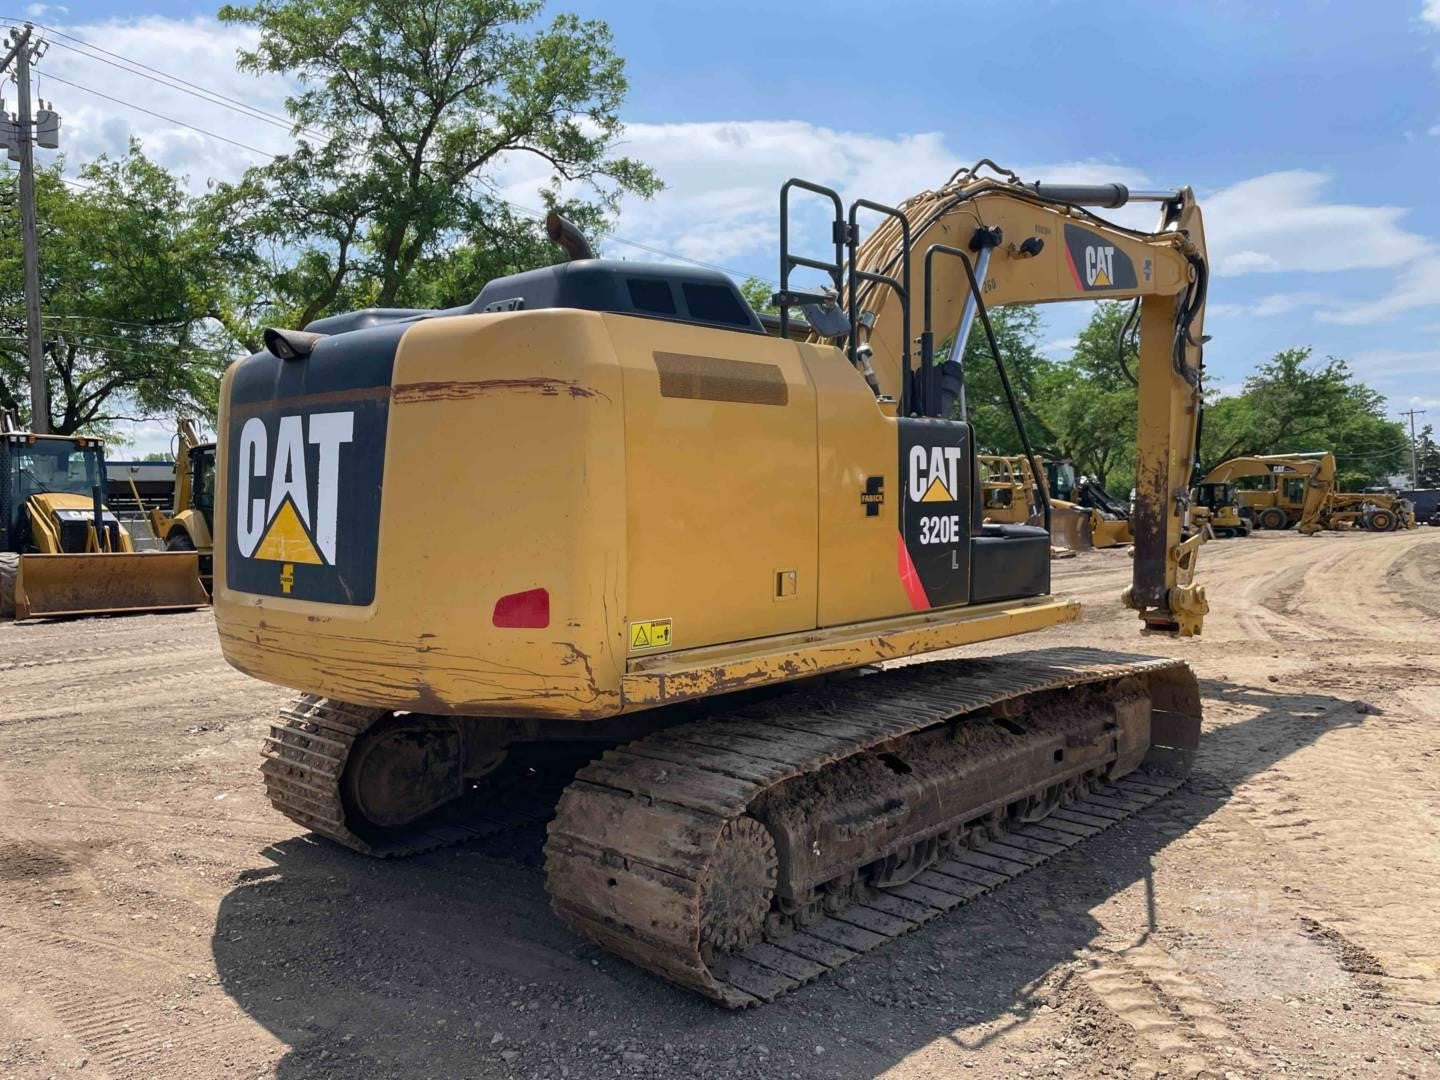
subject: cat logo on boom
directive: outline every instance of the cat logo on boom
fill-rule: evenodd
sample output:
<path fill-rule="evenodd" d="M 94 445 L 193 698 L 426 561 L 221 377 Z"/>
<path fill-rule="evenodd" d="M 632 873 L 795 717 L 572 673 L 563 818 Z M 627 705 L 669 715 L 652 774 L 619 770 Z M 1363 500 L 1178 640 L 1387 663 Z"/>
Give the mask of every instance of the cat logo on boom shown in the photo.
<path fill-rule="evenodd" d="M 1085 259 L 1086 281 L 1092 287 L 1107 287 L 1113 284 L 1113 262 L 1116 249 L 1110 245 L 1101 246 L 1087 245 Z"/>
<path fill-rule="evenodd" d="M 1077 288 L 1084 292 L 1115 289 L 1132 289 L 1138 286 L 1134 262 L 1126 252 L 1102 235 L 1076 225 L 1066 224 L 1064 229 L 1066 245 L 1065 254 L 1071 274 Z"/>

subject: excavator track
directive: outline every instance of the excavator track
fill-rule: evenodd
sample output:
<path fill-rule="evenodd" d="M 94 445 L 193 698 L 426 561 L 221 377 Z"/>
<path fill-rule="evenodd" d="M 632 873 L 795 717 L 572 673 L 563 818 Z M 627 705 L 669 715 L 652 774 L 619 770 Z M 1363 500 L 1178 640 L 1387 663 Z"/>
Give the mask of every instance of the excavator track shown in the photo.
<path fill-rule="evenodd" d="M 556 915 L 573 930 L 640 966 L 734 1008 L 769 1001 L 996 887 L 1146 807 L 1181 783 L 1199 732 L 1199 695 L 1194 676 L 1184 663 L 1083 649 L 1055 649 L 980 660 L 920 664 L 780 698 L 767 713 L 746 709 L 674 727 L 608 752 L 579 772 L 562 797 L 546 845 L 547 886 Z M 948 819 L 931 819 L 908 854 L 884 857 L 880 837 L 897 835 L 911 806 L 893 799 L 872 820 L 846 819 L 825 836 L 872 847 L 810 903 L 784 897 L 787 855 L 777 856 L 778 839 L 810 827 L 827 809 L 819 791 L 844 792 L 847 776 L 863 777 L 863 768 L 910 774 L 923 749 L 947 776 L 970 775 L 982 792 L 956 806 L 935 797 Z M 1071 701 L 1075 710 L 1109 709 L 1126 722 L 1106 724 L 1098 739 L 1064 716 Z M 824 855 L 818 838 L 787 854 L 791 867 Z M 879 888 L 863 881 L 866 868 L 889 867 Z M 1021 761 L 1052 760 L 1058 763 L 1044 776 Z"/>
<path fill-rule="evenodd" d="M 272 806 L 296 823 L 358 852 L 375 857 L 401 857 L 482 838 L 510 829 L 547 820 L 552 808 L 525 801 L 488 800 L 485 814 L 461 817 L 451 814 L 432 815 L 412 826 L 385 830 L 382 839 L 361 837 L 349 827 L 340 783 L 352 748 L 365 732 L 390 715 L 387 711 L 339 702 L 302 693 L 281 709 L 262 750 L 261 770 Z"/>

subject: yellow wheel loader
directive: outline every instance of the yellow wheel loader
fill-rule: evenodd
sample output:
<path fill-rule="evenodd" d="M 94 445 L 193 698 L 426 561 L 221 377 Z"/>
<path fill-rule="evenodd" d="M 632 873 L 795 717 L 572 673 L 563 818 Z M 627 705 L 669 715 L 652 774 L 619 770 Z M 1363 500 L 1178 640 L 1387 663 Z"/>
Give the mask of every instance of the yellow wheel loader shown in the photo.
<path fill-rule="evenodd" d="M 207 602 L 193 554 L 136 552 L 129 533 L 102 502 L 105 471 L 102 443 L 93 438 L 40 435 L 19 431 L 7 422 L 0 434 L 0 617 L 26 618 L 174 610 L 202 606 Z"/>
<path fill-rule="evenodd" d="M 448 311 L 366 311 L 266 333 L 267 350 L 233 364 L 222 380 L 214 611 L 224 656 L 240 670 L 299 692 L 272 725 L 261 768 L 272 804 L 295 822 L 361 854 L 398 857 L 507 827 L 523 810 L 509 765 L 559 760 L 564 745 L 590 739 L 595 755 L 571 780 L 549 820 L 545 870 L 553 909 L 568 927 L 652 972 L 736 1008 L 772 999 L 1053 857 L 1173 788 L 1199 744 L 1197 680 L 1181 661 L 1071 647 L 874 669 L 883 662 L 1076 621 L 1079 603 L 1051 594 L 1049 537 L 1044 527 L 984 523 L 971 425 L 950 418 L 965 381 L 960 359 L 973 324 L 989 347 L 1017 427 L 1020 415 L 987 312 L 994 304 L 1140 298 L 1139 431 L 1133 583 L 1122 598 L 1154 633 L 1198 634 L 1208 605 L 1193 576 L 1200 537 L 1184 537 L 1199 411 L 1206 265 L 1202 217 L 1191 192 L 1023 183 L 984 164 L 894 208 L 793 179 L 781 188 L 779 324 L 771 335 L 726 276 L 693 267 L 598 260 L 572 226 L 548 222 L 571 261 L 490 281 L 473 303 Z M 788 208 L 802 197 L 832 211 L 824 252 L 792 250 Z M 1153 234 L 1111 225 L 1094 209 L 1153 200 L 1161 217 Z M 797 266 L 824 278 L 825 289 L 791 287 Z M 807 313 L 807 341 L 791 338 L 794 308 Z M 445 529 L 422 529 L 447 492 Z M 881 223 L 860 243 L 859 214 Z M 956 347 L 936 356 L 936 326 Z"/>
<path fill-rule="evenodd" d="M 155 506 L 148 512 L 152 531 L 168 551 L 193 551 L 197 553 L 200 578 L 208 594 L 211 588 L 213 568 L 213 521 L 216 443 L 201 441 L 194 422 L 188 418 L 180 418 L 177 425 L 175 490 L 171 513 Z"/>

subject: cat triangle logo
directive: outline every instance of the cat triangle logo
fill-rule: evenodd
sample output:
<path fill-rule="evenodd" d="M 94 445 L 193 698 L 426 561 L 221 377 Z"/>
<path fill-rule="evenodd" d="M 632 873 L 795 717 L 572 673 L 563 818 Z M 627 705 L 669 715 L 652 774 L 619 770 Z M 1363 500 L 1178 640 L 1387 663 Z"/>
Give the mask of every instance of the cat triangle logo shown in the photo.
<path fill-rule="evenodd" d="M 955 501 L 953 496 L 940 477 L 936 476 L 931 481 L 920 502 L 951 502 Z"/>
<path fill-rule="evenodd" d="M 300 564 L 322 565 L 324 561 L 318 553 L 303 524 L 293 501 L 286 496 L 254 553 L 253 558 Z"/>

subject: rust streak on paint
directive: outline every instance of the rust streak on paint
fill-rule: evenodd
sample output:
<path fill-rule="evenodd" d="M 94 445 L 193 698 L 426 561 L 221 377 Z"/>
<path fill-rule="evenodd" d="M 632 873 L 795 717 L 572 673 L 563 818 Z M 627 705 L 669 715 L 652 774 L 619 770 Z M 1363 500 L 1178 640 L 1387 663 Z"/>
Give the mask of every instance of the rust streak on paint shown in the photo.
<path fill-rule="evenodd" d="M 574 381 L 548 377 L 531 377 L 506 379 L 434 381 L 404 384 L 395 386 L 393 400 L 398 405 L 439 401 L 456 401 L 469 400 L 496 394 L 519 393 L 555 397 L 567 396 L 575 399 L 606 398 L 602 392 Z"/>

